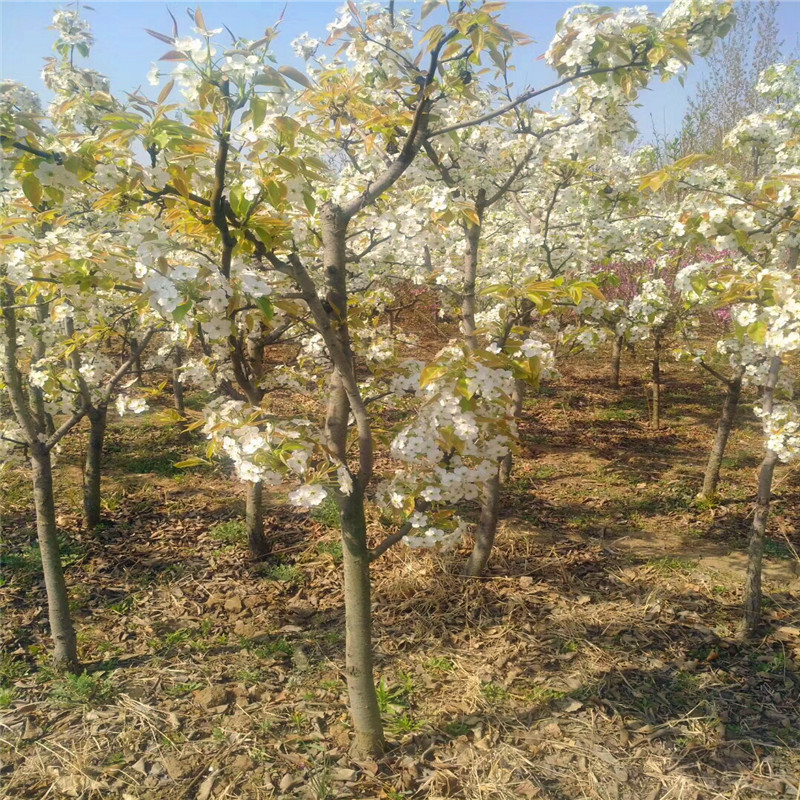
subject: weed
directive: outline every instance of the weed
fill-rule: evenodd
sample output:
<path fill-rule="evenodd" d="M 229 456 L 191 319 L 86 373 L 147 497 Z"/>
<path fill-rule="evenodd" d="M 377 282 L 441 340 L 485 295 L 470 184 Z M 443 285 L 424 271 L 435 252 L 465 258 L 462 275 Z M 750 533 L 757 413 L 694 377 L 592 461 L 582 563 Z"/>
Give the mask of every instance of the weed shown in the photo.
<path fill-rule="evenodd" d="M 247 537 L 246 527 L 244 522 L 236 520 L 230 520 L 213 525 L 209 530 L 209 534 L 212 539 L 228 545 L 243 543 Z"/>
<path fill-rule="evenodd" d="M 778 673 L 785 673 L 788 663 L 786 655 L 783 651 L 774 655 L 772 659 L 768 661 L 764 661 L 759 663 L 756 668 L 757 672 Z"/>
<path fill-rule="evenodd" d="M 263 569 L 262 573 L 267 580 L 272 580 L 287 583 L 291 585 L 299 585 L 305 582 L 305 576 L 302 570 L 298 566 L 291 564 L 277 564 Z"/>
<path fill-rule="evenodd" d="M 18 659 L 14 659 L 10 654 L 4 653 L 0 655 L 0 687 L 7 688 L 15 681 L 26 676 L 29 671 L 28 665 L 23 661 Z"/>
<path fill-rule="evenodd" d="M 17 697 L 17 691 L 13 688 L 2 688 L 0 691 L 0 709 L 5 709 L 9 707 Z"/>
<path fill-rule="evenodd" d="M 213 740 L 220 743 L 226 741 L 226 735 L 224 731 L 221 727 L 215 727 L 212 731 L 212 736 Z"/>
<path fill-rule="evenodd" d="M 342 545 L 341 541 L 329 541 L 327 542 L 319 542 L 317 545 L 317 551 L 319 555 L 323 555 L 327 554 L 331 556 L 335 564 L 339 564 L 342 559 Z"/>
<path fill-rule="evenodd" d="M 51 697 L 56 703 L 66 706 L 95 706 L 109 704 L 116 696 L 117 691 L 110 679 L 84 672 L 78 675 L 66 674 L 56 681 L 51 690 Z"/>
<path fill-rule="evenodd" d="M 444 732 L 449 736 L 455 738 L 459 736 L 466 735 L 471 729 L 471 727 L 463 721 L 455 720 L 445 724 L 443 728 Z"/>
<path fill-rule="evenodd" d="M 421 723 L 413 718 L 409 713 L 403 712 L 392 719 L 388 727 L 395 734 L 399 735 L 416 731 L 422 727 Z"/>
<path fill-rule="evenodd" d="M 491 682 L 481 684 L 481 690 L 486 700 L 491 703 L 501 703 L 507 701 L 510 697 L 509 691 L 504 687 L 498 684 Z"/>
<path fill-rule="evenodd" d="M 670 556 L 662 556 L 648 561 L 646 564 L 660 574 L 685 574 L 690 572 L 697 566 L 697 562 L 692 560 L 682 559 Z"/>
<path fill-rule="evenodd" d="M 452 671 L 454 664 L 451 660 L 445 657 L 430 657 L 424 664 L 427 670 L 435 673 L 439 673 L 443 674 Z"/>
<path fill-rule="evenodd" d="M 526 701 L 537 704 L 542 704 L 566 698 L 566 693 L 562 691 L 556 690 L 541 686 L 534 686 L 524 692 L 523 696 Z"/>
<path fill-rule="evenodd" d="M 135 600 L 133 595 L 128 595 L 120 600 L 113 603 L 108 606 L 109 610 L 120 615 L 125 615 L 133 608 Z"/>
<path fill-rule="evenodd" d="M 764 556 L 781 559 L 789 559 L 793 557 L 793 553 L 785 543 L 766 538 L 764 541 Z"/>
<path fill-rule="evenodd" d="M 303 732 L 308 728 L 308 718 L 303 712 L 297 711 L 293 711 L 291 717 L 292 724 L 299 734 Z"/>
<path fill-rule="evenodd" d="M 263 659 L 274 657 L 278 655 L 291 656 L 294 651 L 294 647 L 286 639 L 282 638 L 266 641 L 257 641 L 244 637 L 240 638 L 240 646 L 245 650 L 253 654 L 256 658 Z"/>
<path fill-rule="evenodd" d="M 390 688 L 386 681 L 385 677 L 382 677 L 376 688 L 379 708 L 382 713 L 398 713 L 408 705 L 408 696 L 413 688 L 413 683 L 409 675 L 403 675 L 404 679 L 400 686 Z"/>
<path fill-rule="evenodd" d="M 329 496 L 324 499 L 322 503 L 312 509 L 311 514 L 312 519 L 327 527 L 338 529 L 340 525 L 340 515 L 338 506 L 334 498 Z"/>

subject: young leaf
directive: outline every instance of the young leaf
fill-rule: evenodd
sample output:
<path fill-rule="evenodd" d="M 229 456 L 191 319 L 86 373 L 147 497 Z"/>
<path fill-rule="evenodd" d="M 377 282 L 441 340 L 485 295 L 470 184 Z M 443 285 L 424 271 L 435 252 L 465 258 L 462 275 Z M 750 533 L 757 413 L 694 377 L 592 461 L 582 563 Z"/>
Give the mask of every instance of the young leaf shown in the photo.
<path fill-rule="evenodd" d="M 152 30 L 145 28 L 145 32 L 151 36 L 162 42 L 172 46 L 175 42 L 174 38 L 168 36 Z"/>
<path fill-rule="evenodd" d="M 281 74 L 286 76 L 297 83 L 309 89 L 313 89 L 313 84 L 308 77 L 294 67 L 288 66 L 282 66 L 277 69 Z"/>

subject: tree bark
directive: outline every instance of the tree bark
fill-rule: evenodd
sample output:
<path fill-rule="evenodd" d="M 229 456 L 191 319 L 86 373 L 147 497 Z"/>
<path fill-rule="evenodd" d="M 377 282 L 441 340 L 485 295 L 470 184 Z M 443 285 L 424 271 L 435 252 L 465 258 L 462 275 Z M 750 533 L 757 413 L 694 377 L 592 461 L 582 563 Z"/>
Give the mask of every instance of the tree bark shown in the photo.
<path fill-rule="evenodd" d="M 618 335 L 613 339 L 612 346 L 611 369 L 611 387 L 617 389 L 620 385 L 620 374 L 621 360 L 624 341 L 624 336 Z"/>
<path fill-rule="evenodd" d="M 705 472 L 701 496 L 709 499 L 715 496 L 720 473 L 721 464 L 735 419 L 741 394 L 744 369 L 739 367 L 731 380 L 727 382 L 725 399 L 723 404 L 722 415 L 718 425 L 715 440 L 709 458 Z"/>
<path fill-rule="evenodd" d="M 499 504 L 501 495 L 500 484 L 500 467 L 487 483 L 484 488 L 480 517 L 475 533 L 475 542 L 465 570 L 465 574 L 475 577 L 482 575 L 488 563 L 496 533 L 499 515 Z"/>
<path fill-rule="evenodd" d="M 174 366 L 172 372 L 173 397 L 175 410 L 181 415 L 185 415 L 184 387 L 181 381 L 181 368 L 183 364 L 183 352 L 180 346 L 176 345 L 174 352 L 173 359 Z"/>
<path fill-rule="evenodd" d="M 52 472 L 50 453 L 42 446 L 33 446 L 31 455 L 34 495 L 38 538 L 48 603 L 49 621 L 54 644 L 54 660 L 57 665 L 71 671 L 76 671 L 79 665 L 77 653 L 76 637 L 71 617 L 66 584 L 60 558 L 53 491 Z"/>
<path fill-rule="evenodd" d="M 760 468 L 757 501 L 751 529 L 744 597 L 744 617 L 747 634 L 754 634 L 761 620 L 762 595 L 761 584 L 764 541 L 772 491 L 772 485 L 775 467 L 778 461 L 777 453 L 767 448 Z M 773 357 L 763 393 L 762 410 L 766 416 L 772 413 L 774 392 L 781 364 L 781 357 Z"/>
<path fill-rule="evenodd" d="M 652 394 L 651 425 L 653 429 L 657 430 L 660 428 L 661 412 L 661 380 L 660 363 L 661 341 L 660 335 L 656 335 L 654 339 L 654 350 L 652 362 Z"/>
<path fill-rule="evenodd" d="M 347 465 L 347 437 L 350 412 L 354 413 L 358 430 L 359 474 L 352 475 L 353 487 L 349 496 L 337 491 L 337 501 L 341 514 L 345 600 L 346 650 L 346 674 L 351 715 L 354 729 L 352 752 L 357 759 L 376 758 L 382 754 L 385 746 L 382 723 L 375 687 L 371 632 L 371 584 L 364 504 L 364 493 L 372 471 L 372 437 L 370 427 L 356 381 L 348 327 L 346 255 L 347 217 L 340 206 L 327 202 L 321 209 L 321 231 L 327 288 L 327 308 L 321 305 L 309 286 L 308 296 L 334 363 L 325 427 L 327 445 L 335 458 L 343 465 Z"/>
<path fill-rule="evenodd" d="M 136 378 L 136 384 L 141 385 L 143 381 L 142 378 L 142 372 L 141 359 L 139 354 L 137 354 L 132 366 L 134 366 L 132 370 Z M 129 344 L 131 354 L 136 353 L 139 347 L 139 344 L 137 338 L 131 336 Z"/>
<path fill-rule="evenodd" d="M 521 417 L 525 397 L 527 388 L 527 382 L 520 380 L 516 380 L 512 394 L 512 412 L 515 420 Z M 513 464 L 513 454 L 511 449 L 501 461 L 500 474 L 501 483 L 507 483 L 511 475 Z"/>
<path fill-rule="evenodd" d="M 99 525 L 101 516 L 101 464 L 107 421 L 107 407 L 104 403 L 86 412 L 90 422 L 90 429 L 83 474 L 83 497 L 84 525 L 86 530 L 90 531 Z"/>
<path fill-rule="evenodd" d="M 269 552 L 270 548 L 265 536 L 263 513 L 263 483 L 259 482 L 246 482 L 246 527 L 250 554 L 255 559 L 263 559 Z"/>
<path fill-rule="evenodd" d="M 476 285 L 479 260 L 479 249 L 482 226 L 481 226 L 484 209 L 485 190 L 480 189 L 475 204 L 478 225 L 469 221 L 465 223 L 466 241 L 466 249 L 464 267 L 464 278 L 462 302 L 462 321 L 463 333 L 470 348 L 477 349 L 478 345 L 475 320 L 476 310 Z"/>
<path fill-rule="evenodd" d="M 382 754 L 385 746 L 382 723 L 375 687 L 371 632 L 371 589 L 363 491 L 358 478 L 354 478 L 354 486 L 351 495 L 339 495 L 342 534 L 346 629 L 346 677 L 354 732 L 352 755 L 359 759 L 376 758 Z"/>

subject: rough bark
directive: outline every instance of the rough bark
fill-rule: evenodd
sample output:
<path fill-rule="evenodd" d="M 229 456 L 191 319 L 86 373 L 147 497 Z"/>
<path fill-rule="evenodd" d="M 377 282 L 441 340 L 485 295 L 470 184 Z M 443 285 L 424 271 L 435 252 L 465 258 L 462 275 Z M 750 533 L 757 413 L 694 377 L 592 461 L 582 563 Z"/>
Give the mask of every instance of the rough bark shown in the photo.
<path fill-rule="evenodd" d="M 93 530 L 101 522 L 101 464 L 107 421 L 107 406 L 103 404 L 86 412 L 90 422 L 90 430 L 83 472 L 83 498 L 84 526 L 87 531 Z"/>
<path fill-rule="evenodd" d="M 255 559 L 263 559 L 269 552 L 270 548 L 265 536 L 263 509 L 263 484 L 259 482 L 246 482 L 246 528 L 250 555 Z"/>
<path fill-rule="evenodd" d="M 759 477 L 757 501 L 751 529 L 744 597 L 744 618 L 747 633 L 754 634 L 760 622 L 762 601 L 761 581 L 764 541 L 772 491 L 773 476 L 778 457 L 774 450 L 767 449 L 759 471 Z M 770 415 L 773 405 L 773 396 L 781 365 L 781 358 L 773 357 L 763 393 L 762 409 L 765 415 Z"/>
<path fill-rule="evenodd" d="M 720 473 L 721 464 L 735 419 L 741 395 L 744 368 L 739 368 L 732 379 L 726 383 L 726 393 L 722 411 L 722 415 L 719 421 L 715 438 L 705 472 L 701 496 L 711 499 L 715 496 Z"/>
<path fill-rule="evenodd" d="M 475 533 L 475 542 L 464 572 L 470 576 L 479 576 L 483 574 L 490 556 L 497 529 L 499 513 L 499 503 L 501 494 L 500 485 L 500 474 L 499 469 L 486 484 L 484 490 L 480 517 Z"/>
<path fill-rule="evenodd" d="M 611 377 L 610 382 L 612 388 L 619 388 L 620 384 L 620 374 L 621 360 L 624 341 L 624 336 L 616 336 L 612 343 L 611 370 Z"/>
<path fill-rule="evenodd" d="M 54 660 L 58 666 L 73 671 L 78 667 L 76 637 L 71 617 L 66 584 L 60 558 L 53 491 L 51 461 L 50 454 L 44 446 L 33 448 L 31 456 L 38 541 L 39 545 L 47 596 L 50 628 L 54 644 Z"/>
<path fill-rule="evenodd" d="M 185 415 L 184 386 L 180 379 L 183 362 L 183 352 L 181 346 L 176 346 L 174 351 L 173 362 L 172 380 L 174 407 L 179 414 Z"/>

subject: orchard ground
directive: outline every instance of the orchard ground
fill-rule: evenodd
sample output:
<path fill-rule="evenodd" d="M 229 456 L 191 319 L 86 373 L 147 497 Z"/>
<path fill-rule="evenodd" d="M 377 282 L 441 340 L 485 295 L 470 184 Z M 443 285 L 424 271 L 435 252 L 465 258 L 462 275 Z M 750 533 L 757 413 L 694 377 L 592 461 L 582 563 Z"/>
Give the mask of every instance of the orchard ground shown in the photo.
<path fill-rule="evenodd" d="M 343 666 L 343 615 L 337 510 L 325 503 L 310 515 L 293 512 L 275 495 L 268 519 L 275 543 L 272 559 L 257 565 L 247 559 L 242 488 L 224 467 L 178 470 L 173 463 L 203 452 L 202 437 L 157 424 L 157 411 L 109 429 L 104 486 L 107 525 L 90 534 L 79 529 L 81 437 L 68 438 L 57 468 L 57 489 L 66 571 L 86 674 L 59 677 L 47 667 L 46 600 L 39 572 L 31 498 L 25 474 L 4 475 L 0 730 L 3 746 L 2 798 L 347 798 L 599 798 L 611 800 L 797 797 L 800 778 L 800 477 L 797 466 L 779 469 L 765 566 L 766 618 L 760 637 L 746 642 L 739 634 L 746 543 L 763 440 L 748 394 L 727 451 L 717 505 L 695 500 L 719 412 L 720 389 L 686 365 L 666 365 L 664 429 L 647 427 L 646 362 L 627 359 L 620 390 L 610 390 L 603 357 L 572 358 L 561 366 L 562 378 L 528 401 L 520 424 L 522 449 L 509 484 L 495 551 L 485 579 L 466 579 L 460 573 L 468 550 L 445 555 L 396 548 L 374 565 L 374 626 L 379 694 L 391 748 L 381 763 L 351 762 Z"/>

